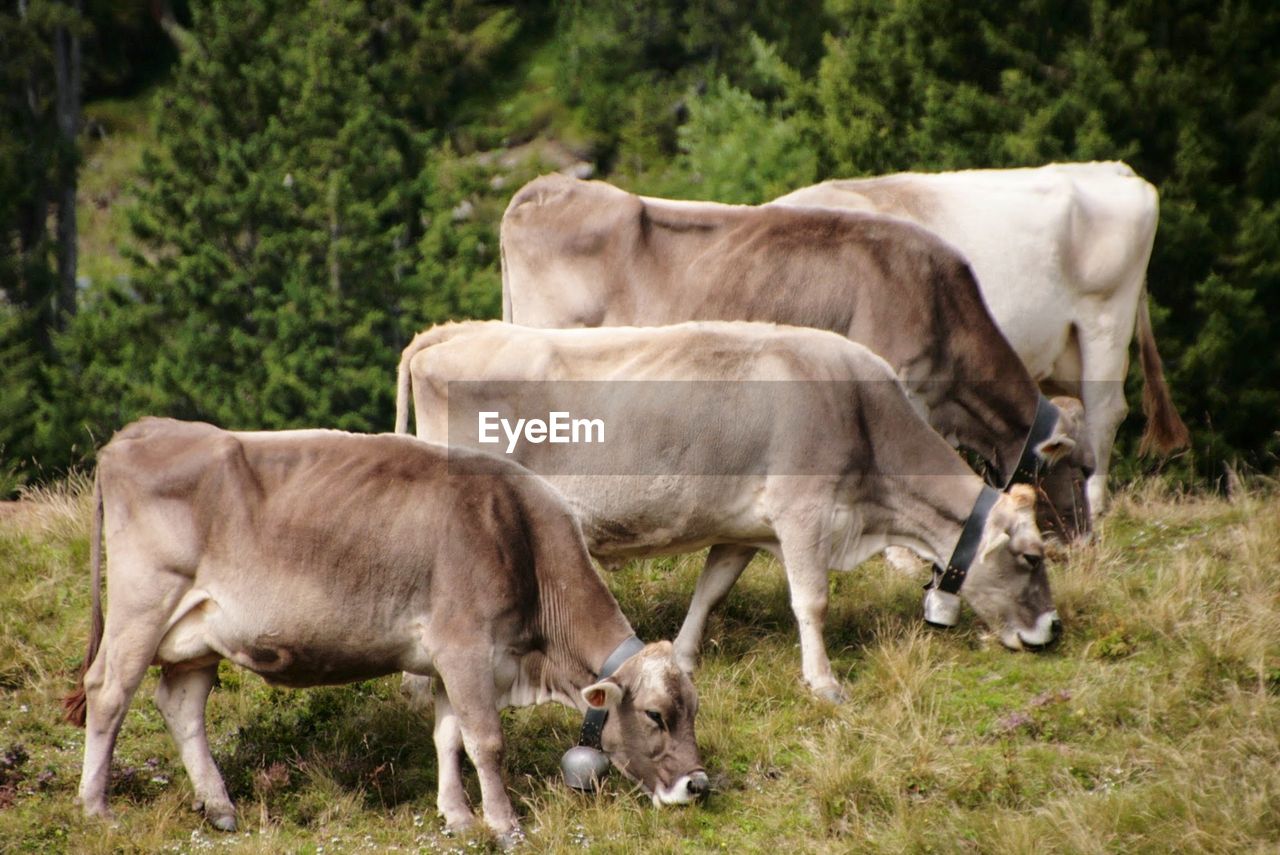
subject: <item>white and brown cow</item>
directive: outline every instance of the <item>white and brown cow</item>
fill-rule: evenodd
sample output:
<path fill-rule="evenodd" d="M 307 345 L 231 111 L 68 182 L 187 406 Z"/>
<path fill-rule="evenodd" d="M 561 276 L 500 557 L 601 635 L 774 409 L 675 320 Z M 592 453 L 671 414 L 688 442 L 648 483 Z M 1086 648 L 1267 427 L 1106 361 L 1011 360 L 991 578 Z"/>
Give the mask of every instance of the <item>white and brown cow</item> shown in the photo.
<path fill-rule="evenodd" d="M 900 219 L 872 214 L 777 206 L 741 206 L 642 198 L 604 183 L 546 174 L 516 192 L 501 220 L 505 321 L 548 328 L 670 324 L 693 320 L 765 321 L 830 330 L 866 346 L 889 362 L 939 434 L 985 458 L 1000 485 L 1043 465 L 1052 467 L 1046 487 L 1054 508 L 1042 518 L 1069 538 L 1089 526 L 1083 484 L 1093 464 L 1089 443 L 1083 441 L 1078 401 L 1062 398 L 1048 402 L 991 317 L 967 263 L 955 249 L 926 230 Z"/>
<path fill-rule="evenodd" d="M 236 815 L 208 746 L 203 713 L 221 659 L 228 659 L 276 684 L 299 687 L 359 680 L 399 671 L 434 677 L 439 810 L 453 829 L 473 822 L 461 779 L 460 756 L 463 748 L 478 770 L 485 822 L 499 835 L 518 834 L 517 818 L 503 784 L 501 707 L 550 701 L 610 711 L 600 741 L 617 765 L 662 803 L 685 803 L 708 788 L 695 741 L 696 692 L 666 642 L 642 646 L 589 560 L 577 522 L 553 488 L 515 464 L 476 453 L 466 475 L 451 474 L 445 449 L 405 437 L 356 435 L 333 431 L 227 432 L 206 424 L 147 418 L 123 429 L 99 452 L 93 542 L 93 625 L 81 686 L 67 701 L 69 719 L 88 726 L 79 798 L 87 815 L 106 815 L 110 759 L 131 698 L 150 664 L 163 668 L 155 699 L 192 781 L 197 805 L 219 829 L 234 830 Z M 99 590 L 104 532 L 109 602 L 104 628 Z M 606 662 L 618 666 L 611 677 L 599 677 Z"/>
<path fill-rule="evenodd" d="M 1122 162 L 1051 164 L 1040 168 L 972 170 L 938 173 L 903 173 L 866 179 L 832 180 L 789 193 L 770 204 L 858 210 L 901 217 L 926 227 L 960 250 L 972 266 L 992 316 L 1030 372 L 1048 391 L 1077 396 L 1083 403 L 1084 429 L 1097 461 L 1088 486 L 1091 510 L 1098 513 L 1105 507 L 1107 475 L 1116 431 L 1128 408 L 1124 393 L 1129 345 L 1136 332 L 1145 384 L 1143 407 L 1148 421 L 1140 449 L 1167 452 L 1186 445 L 1189 436 L 1171 401 L 1151 327 L 1145 281 L 1158 221 L 1158 191 Z"/>
<path fill-rule="evenodd" d="M 948 595 L 958 593 L 1010 648 L 1042 646 L 1058 633 L 1030 486 L 1018 485 L 1007 495 L 991 490 L 919 415 L 889 365 L 869 350 L 830 332 L 769 324 L 706 322 L 659 327 L 541 330 L 492 321 L 439 326 L 418 335 L 401 356 L 397 396 L 397 431 L 407 431 L 410 395 L 415 403 L 418 437 L 460 448 L 493 448 L 540 473 L 562 492 L 580 519 L 590 552 L 605 562 L 712 548 L 675 648 L 681 667 L 692 670 L 709 610 L 722 600 L 759 548 L 778 554 L 785 567 L 800 633 L 804 677 L 814 691 L 833 700 L 843 696 L 822 643 L 830 569 L 848 570 L 890 545 L 909 547 L 947 571 L 936 584 Z M 567 439 L 576 421 L 584 423 L 577 442 L 556 442 L 556 424 Z"/>

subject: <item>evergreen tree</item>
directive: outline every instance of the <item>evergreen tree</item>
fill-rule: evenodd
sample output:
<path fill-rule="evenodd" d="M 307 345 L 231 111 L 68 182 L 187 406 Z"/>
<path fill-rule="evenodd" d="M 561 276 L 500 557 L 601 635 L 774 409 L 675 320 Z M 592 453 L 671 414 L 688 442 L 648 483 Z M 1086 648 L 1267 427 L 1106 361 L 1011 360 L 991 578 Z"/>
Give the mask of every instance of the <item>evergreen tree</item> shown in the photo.
<path fill-rule="evenodd" d="M 456 314 L 465 301 L 434 294 L 434 314 L 421 313 L 423 266 L 419 250 L 425 217 L 422 174 L 429 169 L 430 137 L 418 122 L 436 108 L 404 86 L 430 66 L 444 90 L 471 44 L 436 3 L 410 12 L 391 2 L 365 4 L 313 2 L 301 17 L 289 4 L 264 0 L 250 5 L 196 10 L 191 33 L 200 48 L 189 52 L 161 97 L 158 129 L 162 149 L 146 157 L 133 226 L 144 250 L 136 255 L 135 296 L 121 295 L 107 301 L 112 324 L 86 325 L 78 331 L 89 341 L 100 337 L 118 368 L 105 373 L 131 387 L 117 399 L 148 411 L 209 420 L 228 427 L 330 426 L 359 430 L 385 429 L 391 422 L 392 377 L 408 316 L 410 326 Z M 100 433 L 133 415 L 108 401 L 81 416 Z M 127 350 L 111 349 L 112 325 L 141 330 L 148 343 Z M 79 387 L 102 368 L 84 363 L 68 382 Z"/>
<path fill-rule="evenodd" d="M 7 6 L 0 14 L 0 349 L 4 374 L 0 392 L 0 473 L 14 473 L 5 481 L 22 482 L 34 469 L 34 461 L 43 454 L 34 429 L 37 403 L 48 394 L 48 386 L 43 367 L 57 359 L 52 337 L 76 311 L 76 251 L 75 200 L 78 153 L 75 138 L 79 124 L 80 41 L 87 28 L 77 0 L 71 3 L 34 0 Z M 14 483 L 0 483 L 0 495 L 7 493 Z"/>
<path fill-rule="evenodd" d="M 1124 159 L 1161 190 L 1161 221 L 1149 277 L 1157 330 L 1176 402 L 1194 431 L 1198 472 L 1216 477 L 1224 460 L 1239 457 L 1270 470 L 1280 449 L 1280 354 L 1273 345 L 1280 289 L 1280 8 L 1260 0 L 1092 3 L 1051 0 L 812 0 L 763 3 L 575 0 L 554 5 L 480 0 L 248 0 L 233 6 L 162 1 L 147 6 L 104 0 L 76 14 L 76 0 L 20 0 L 0 12 L 0 471 L 28 477 L 37 458 L 48 475 L 81 458 L 125 421 L 147 412 L 208 419 L 230 427 L 337 426 L 365 430 L 389 426 L 392 371 L 401 345 L 416 328 L 445 318 L 496 316 L 501 308 L 497 225 L 511 191 L 543 167 L 514 164 L 502 150 L 546 134 L 589 153 L 600 176 L 645 193 L 752 203 L 822 178 L 910 170 L 1038 165 L 1050 160 Z M 130 92 L 157 72 L 150 59 L 183 55 L 153 102 L 159 145 L 145 159 L 132 220 L 133 278 L 81 293 L 77 315 L 57 268 L 56 199 L 79 158 L 56 122 L 58 28 L 85 45 L 85 89 L 92 94 Z"/>
<path fill-rule="evenodd" d="M 1155 320 L 1175 400 L 1192 429 L 1200 474 L 1217 477 L 1223 457 L 1238 457 L 1269 469 L 1276 463 L 1280 353 L 1269 341 L 1280 300 L 1280 281 L 1273 260 L 1280 251 L 1280 233 L 1275 228 L 1280 122 L 1280 13 L 1272 3 L 1077 4 L 1046 0 L 1005 3 L 832 1 L 829 10 L 836 27 L 814 87 L 815 109 L 808 138 L 820 149 L 824 174 L 852 176 L 898 171 L 1037 165 L 1053 160 L 1124 159 L 1160 189 L 1162 218 L 1148 278 Z M 1136 437 L 1140 415 L 1132 417 L 1123 436 Z"/>
<path fill-rule="evenodd" d="M 749 40 L 753 59 L 751 66 L 740 70 L 741 88 L 724 76 L 717 76 L 701 91 L 691 88 L 686 98 L 687 120 L 677 128 L 678 153 L 667 164 L 629 182 L 637 191 L 653 195 L 705 199 L 738 204 L 758 204 L 817 180 L 817 153 L 805 135 L 806 124 L 797 113 L 798 103 L 787 96 L 797 90 L 801 76 L 781 59 L 775 46 L 752 34 Z"/>

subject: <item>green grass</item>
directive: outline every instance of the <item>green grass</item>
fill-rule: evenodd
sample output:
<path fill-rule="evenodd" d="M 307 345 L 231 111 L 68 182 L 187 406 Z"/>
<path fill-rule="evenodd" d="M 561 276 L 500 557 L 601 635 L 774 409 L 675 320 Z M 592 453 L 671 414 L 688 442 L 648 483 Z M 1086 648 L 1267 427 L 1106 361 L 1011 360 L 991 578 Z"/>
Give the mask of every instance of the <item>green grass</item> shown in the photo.
<path fill-rule="evenodd" d="M 1067 634 L 1057 647 L 1041 655 L 1005 653 L 968 615 L 954 631 L 930 631 L 918 622 L 920 584 L 877 561 L 834 579 L 827 643 L 852 699 L 838 708 L 813 698 L 801 683 L 795 631 L 779 565 L 758 558 L 710 624 L 704 662 L 696 679 L 702 700 L 698 739 L 717 792 L 704 808 L 658 810 L 617 776 L 594 798 L 572 794 L 557 782 L 558 755 L 575 740 L 579 717 L 557 706 L 507 712 L 508 780 L 529 836 L 527 851 L 666 852 L 1068 852 L 1273 851 L 1280 842 L 1280 513 L 1280 499 L 1256 495 L 1233 505 L 1215 498 L 1172 496 L 1151 487 L 1121 496 L 1095 544 L 1060 557 L 1051 571 Z M 116 752 L 111 801 L 115 824 L 81 820 L 74 801 L 83 736 L 59 718 L 58 699 L 72 683 L 88 626 L 88 505 L 83 482 L 31 497 L 0 521 L 0 850 L 24 852 L 241 852 L 484 851 L 494 846 L 486 836 L 447 838 L 434 811 L 435 768 L 430 722 L 408 709 L 394 678 L 308 692 L 277 689 L 225 664 L 208 710 L 213 750 L 238 807 L 241 833 L 222 836 L 189 811 L 190 786 L 150 698 L 154 675 L 135 698 Z M 637 563 L 607 578 L 644 638 L 670 637 L 679 625 L 700 564 L 698 557 Z"/>

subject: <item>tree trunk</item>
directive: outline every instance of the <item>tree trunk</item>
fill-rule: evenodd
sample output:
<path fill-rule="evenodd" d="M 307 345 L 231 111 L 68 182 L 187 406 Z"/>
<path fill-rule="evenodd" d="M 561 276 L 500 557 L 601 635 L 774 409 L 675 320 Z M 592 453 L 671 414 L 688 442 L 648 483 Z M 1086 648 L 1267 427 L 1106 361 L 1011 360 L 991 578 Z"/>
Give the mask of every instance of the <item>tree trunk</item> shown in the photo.
<path fill-rule="evenodd" d="M 4 298 L 30 315 L 33 341 L 38 351 L 46 357 L 52 354 L 52 341 L 49 327 L 51 311 L 50 283 L 46 274 L 45 262 L 48 251 L 48 185 L 43 176 L 32 183 L 30 195 L 18 200 L 16 212 L 16 281 L 11 285 L 5 283 Z M 40 132 L 40 102 L 36 69 L 29 65 L 23 89 L 25 109 L 15 116 L 17 132 L 27 140 L 27 168 L 35 168 L 32 164 L 43 165 L 35 149 Z M 27 26 L 28 0 L 16 0 L 20 22 Z"/>
<path fill-rule="evenodd" d="M 58 216 L 57 221 L 57 264 L 58 282 L 56 322 L 60 329 L 76 311 L 77 293 L 77 232 L 76 209 L 78 160 L 77 151 L 77 136 L 80 124 L 81 102 L 81 43 L 79 35 L 72 27 L 59 26 L 54 33 L 57 125 L 60 139 L 57 175 Z M 83 13 L 82 0 L 70 0 L 78 19 Z"/>

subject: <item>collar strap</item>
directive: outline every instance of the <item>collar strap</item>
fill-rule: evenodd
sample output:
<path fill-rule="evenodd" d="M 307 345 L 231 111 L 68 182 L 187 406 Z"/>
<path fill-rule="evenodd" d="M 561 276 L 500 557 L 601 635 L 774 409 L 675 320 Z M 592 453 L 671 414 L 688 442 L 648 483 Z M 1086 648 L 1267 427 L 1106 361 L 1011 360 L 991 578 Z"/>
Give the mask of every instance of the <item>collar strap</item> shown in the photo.
<path fill-rule="evenodd" d="M 970 514 L 963 525 L 960 537 L 945 570 L 942 570 L 935 565 L 935 579 L 930 586 L 955 595 L 963 584 L 978 549 L 986 522 L 992 508 L 1001 494 L 990 486 L 984 485 Z"/>
<path fill-rule="evenodd" d="M 589 707 L 585 715 L 579 745 L 601 749 L 601 735 L 608 716 L 608 710 Z M 644 643 L 637 637 L 633 635 L 619 644 L 605 661 L 598 675 L 600 679 L 610 676 L 628 659 L 643 649 Z"/>
<path fill-rule="evenodd" d="M 1059 420 L 1059 409 L 1041 394 L 1038 398 L 1036 412 L 1019 460 L 1004 487 L 1016 482 L 1029 482 L 1036 478 L 1044 461 L 1037 452 L 1037 447 L 1051 436 Z"/>

